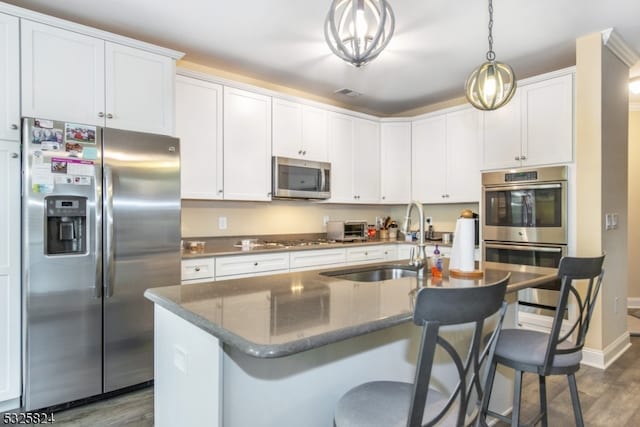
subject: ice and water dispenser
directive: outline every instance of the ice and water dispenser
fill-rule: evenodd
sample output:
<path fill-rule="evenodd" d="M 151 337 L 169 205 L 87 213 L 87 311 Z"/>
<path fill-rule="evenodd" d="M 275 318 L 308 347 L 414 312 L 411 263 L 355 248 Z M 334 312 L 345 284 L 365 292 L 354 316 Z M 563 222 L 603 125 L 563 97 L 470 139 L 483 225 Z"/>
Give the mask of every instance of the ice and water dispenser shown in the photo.
<path fill-rule="evenodd" d="M 80 254 L 85 253 L 87 249 L 87 198 L 76 196 L 49 196 L 45 198 L 46 213 L 45 218 L 45 255 Z"/>

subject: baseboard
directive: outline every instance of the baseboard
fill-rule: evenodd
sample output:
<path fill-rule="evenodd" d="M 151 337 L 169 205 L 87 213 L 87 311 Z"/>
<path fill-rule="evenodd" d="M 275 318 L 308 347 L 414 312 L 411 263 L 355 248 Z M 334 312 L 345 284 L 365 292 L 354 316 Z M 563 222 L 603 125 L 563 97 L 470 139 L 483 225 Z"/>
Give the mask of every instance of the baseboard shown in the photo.
<path fill-rule="evenodd" d="M 0 413 L 5 412 L 18 410 L 19 409 L 21 404 L 20 402 L 20 398 L 16 398 L 9 400 L 0 402 Z"/>
<path fill-rule="evenodd" d="M 582 364 L 601 369 L 606 369 L 620 357 L 631 345 L 629 332 L 625 332 L 612 343 L 603 350 L 598 350 L 585 347 L 582 351 Z"/>
<path fill-rule="evenodd" d="M 640 297 L 628 297 L 627 300 L 627 308 L 635 309 L 636 308 L 640 308 Z"/>

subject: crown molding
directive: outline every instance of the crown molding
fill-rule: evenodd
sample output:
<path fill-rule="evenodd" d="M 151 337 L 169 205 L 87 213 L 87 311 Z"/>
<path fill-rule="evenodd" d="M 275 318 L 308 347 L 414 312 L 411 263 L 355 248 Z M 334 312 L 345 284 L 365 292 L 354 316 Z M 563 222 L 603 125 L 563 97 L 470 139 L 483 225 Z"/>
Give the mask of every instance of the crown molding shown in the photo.
<path fill-rule="evenodd" d="M 630 67 L 634 66 L 640 59 L 640 55 L 624 41 L 620 35 L 612 28 L 601 31 L 603 46 L 605 46 L 614 54 L 626 65 Z"/>

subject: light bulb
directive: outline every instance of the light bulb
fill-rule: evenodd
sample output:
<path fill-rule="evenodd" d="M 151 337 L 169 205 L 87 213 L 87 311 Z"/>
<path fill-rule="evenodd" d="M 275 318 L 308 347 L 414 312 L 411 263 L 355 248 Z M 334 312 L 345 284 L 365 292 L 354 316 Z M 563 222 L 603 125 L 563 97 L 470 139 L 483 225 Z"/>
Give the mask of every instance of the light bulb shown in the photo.
<path fill-rule="evenodd" d="M 485 100 L 493 99 L 495 97 L 496 93 L 496 81 L 495 76 L 491 75 L 493 76 L 488 76 L 484 83 L 483 92 Z"/>
<path fill-rule="evenodd" d="M 635 78 L 629 82 L 629 89 L 633 95 L 634 93 L 635 95 L 640 94 L 640 77 L 639 78 Z"/>

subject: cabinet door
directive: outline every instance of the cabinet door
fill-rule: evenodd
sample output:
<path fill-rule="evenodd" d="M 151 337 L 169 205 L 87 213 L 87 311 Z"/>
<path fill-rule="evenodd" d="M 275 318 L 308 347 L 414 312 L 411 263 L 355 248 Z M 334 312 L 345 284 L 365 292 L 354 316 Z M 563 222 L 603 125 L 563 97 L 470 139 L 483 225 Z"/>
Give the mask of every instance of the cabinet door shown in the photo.
<path fill-rule="evenodd" d="M 327 128 L 328 124 L 328 112 L 319 108 L 307 106 L 302 106 L 302 142 L 303 158 L 316 161 L 328 161 L 328 145 L 327 138 L 328 132 Z"/>
<path fill-rule="evenodd" d="M 446 166 L 447 170 L 446 179 L 446 193 L 443 201 L 447 203 L 474 202 L 479 202 L 481 190 L 480 158 L 481 130 L 481 112 L 472 107 L 459 111 L 448 113 L 446 119 Z"/>
<path fill-rule="evenodd" d="M 197 79 L 181 76 L 176 76 L 176 136 L 180 138 L 181 166 L 181 198 L 186 199 L 223 199 L 223 162 L 222 139 L 222 86 Z"/>
<path fill-rule="evenodd" d="M 16 17 L 0 14 L 0 59 L 4 65 L 0 67 L 0 139 L 16 141 L 20 141 L 20 132 L 19 128 L 20 120 L 20 97 L 19 88 L 20 82 L 19 55 L 19 19 Z"/>
<path fill-rule="evenodd" d="M 303 158 L 302 151 L 302 106 L 296 103 L 276 98 L 273 98 L 273 124 L 272 133 L 273 155 L 278 156 L 297 158 Z"/>
<path fill-rule="evenodd" d="M 529 166 L 547 164 L 572 162 L 573 155 L 573 75 L 569 74 L 525 86 L 521 89 L 522 103 L 522 166 Z"/>
<path fill-rule="evenodd" d="M 353 162 L 353 177 L 355 201 L 359 203 L 378 203 L 380 196 L 380 128 L 379 123 L 368 120 L 360 119 L 356 119 L 355 122 Z"/>
<path fill-rule="evenodd" d="M 250 200 L 267 201 L 271 199 L 271 98 L 266 96 L 242 90 L 224 87 L 224 125 L 223 129 L 224 173 L 224 198 L 234 200 Z"/>
<path fill-rule="evenodd" d="M 411 123 L 381 123 L 381 129 L 380 170 L 381 202 L 393 204 L 404 203 L 409 203 L 411 196 Z"/>
<path fill-rule="evenodd" d="M 482 169 L 493 169 L 515 167 L 520 166 L 521 148 L 521 93 L 522 88 L 518 88 L 515 95 L 508 104 L 496 110 L 483 112 L 484 122 L 482 148 Z"/>
<path fill-rule="evenodd" d="M 2 200 L 0 204 L 0 314 L 0 371 L 0 402 L 19 398 L 21 391 L 21 365 L 20 356 L 21 352 L 20 331 L 21 302 L 20 297 L 20 182 L 20 143 L 0 140 L 0 193 Z"/>
<path fill-rule="evenodd" d="M 21 24 L 22 116 L 35 117 L 103 126 L 104 123 L 105 107 L 104 86 L 104 41 L 77 33 L 56 28 L 22 19 Z"/>
<path fill-rule="evenodd" d="M 425 203 L 443 203 L 443 194 L 446 194 L 446 117 L 445 114 L 412 122 L 412 199 Z"/>
<path fill-rule="evenodd" d="M 354 202 L 353 185 L 353 161 L 354 129 L 354 118 L 341 114 L 330 114 L 329 121 L 329 156 L 331 164 L 331 202 Z"/>
<path fill-rule="evenodd" d="M 121 45 L 107 42 L 105 50 L 106 76 L 105 88 L 106 98 L 106 126 L 121 129 L 169 135 L 174 135 L 174 91 L 175 61 L 171 58 Z"/>
<path fill-rule="evenodd" d="M 216 279 L 222 278 L 225 279 L 229 276 L 235 276 L 239 277 L 259 273 L 274 272 L 278 271 L 283 272 L 287 272 L 289 268 L 289 252 L 277 252 L 277 253 L 253 255 L 224 256 L 215 258 L 215 275 Z"/>

